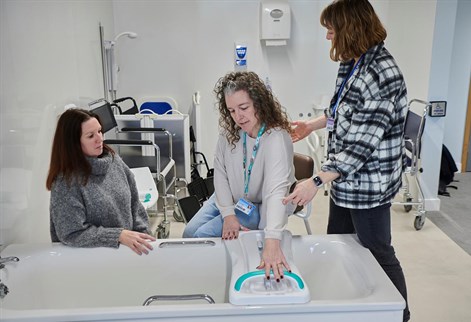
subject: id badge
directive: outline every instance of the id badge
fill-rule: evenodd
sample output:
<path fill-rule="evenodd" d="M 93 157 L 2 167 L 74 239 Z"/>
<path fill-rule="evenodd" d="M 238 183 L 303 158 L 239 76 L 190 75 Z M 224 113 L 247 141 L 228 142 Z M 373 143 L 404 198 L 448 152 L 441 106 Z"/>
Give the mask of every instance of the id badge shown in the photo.
<path fill-rule="evenodd" d="M 334 118 L 330 117 L 328 117 L 327 120 L 326 127 L 327 131 L 332 132 L 334 128 L 334 122 L 335 122 Z"/>
<path fill-rule="evenodd" d="M 235 208 L 247 215 L 250 216 L 256 207 L 255 205 L 248 201 L 243 198 L 241 198 L 236 205 Z"/>

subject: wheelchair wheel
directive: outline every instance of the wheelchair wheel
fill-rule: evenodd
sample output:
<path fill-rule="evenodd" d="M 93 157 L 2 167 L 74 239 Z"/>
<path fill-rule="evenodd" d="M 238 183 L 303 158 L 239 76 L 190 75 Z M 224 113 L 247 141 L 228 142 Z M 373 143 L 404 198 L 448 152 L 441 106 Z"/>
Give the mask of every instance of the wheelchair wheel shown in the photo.
<path fill-rule="evenodd" d="M 412 205 L 404 205 L 404 208 L 406 212 L 410 212 L 412 209 Z M 406 198 L 406 202 L 412 202 L 412 198 Z"/>
<path fill-rule="evenodd" d="M 169 231 L 165 232 L 167 231 L 162 230 L 158 230 L 157 233 L 157 239 L 167 239 L 169 236 Z"/>
<path fill-rule="evenodd" d="M 174 217 L 175 221 L 180 222 L 184 222 L 184 219 L 181 213 L 178 209 L 179 208 L 176 208 L 173 213 L 173 219 Z"/>
<path fill-rule="evenodd" d="M 414 228 L 417 230 L 421 230 L 423 228 L 425 221 L 425 217 L 423 216 L 416 216 L 415 220 L 414 221 Z"/>
<path fill-rule="evenodd" d="M 170 222 L 168 221 L 162 221 L 158 226 L 155 235 L 157 239 L 166 239 L 169 237 L 170 231 Z"/>

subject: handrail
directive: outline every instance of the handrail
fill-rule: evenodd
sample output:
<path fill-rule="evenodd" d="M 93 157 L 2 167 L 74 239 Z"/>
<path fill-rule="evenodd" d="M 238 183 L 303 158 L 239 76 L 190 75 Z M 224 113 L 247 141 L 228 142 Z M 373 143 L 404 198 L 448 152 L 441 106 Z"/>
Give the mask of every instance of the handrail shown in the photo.
<path fill-rule="evenodd" d="M 184 245 L 193 246 L 214 246 L 217 244 L 213 241 L 209 240 L 203 240 L 199 241 L 174 241 L 162 242 L 159 246 L 159 248 L 171 247 L 178 246 L 186 246 Z"/>
<path fill-rule="evenodd" d="M 1 257 L 0 255 L 0 269 L 4 268 L 6 263 L 11 262 L 18 262 L 19 260 L 19 258 L 15 256 L 5 257 Z"/>
<path fill-rule="evenodd" d="M 248 279 L 250 279 L 254 277 L 264 275 L 266 271 L 262 270 L 258 270 L 260 271 L 251 271 L 240 276 L 237 280 L 234 286 L 235 291 L 240 291 L 241 288 L 243 283 Z M 291 272 L 285 271 L 284 272 L 284 276 L 287 277 L 294 279 L 297 283 L 299 288 L 302 289 L 304 288 L 304 283 L 302 279 L 296 274 Z"/>
<path fill-rule="evenodd" d="M 157 295 L 151 296 L 144 301 L 143 306 L 147 306 L 153 302 L 156 301 L 174 301 L 195 300 L 205 300 L 210 304 L 215 304 L 215 302 L 213 298 L 209 295 L 205 294 L 188 294 L 186 295 Z"/>

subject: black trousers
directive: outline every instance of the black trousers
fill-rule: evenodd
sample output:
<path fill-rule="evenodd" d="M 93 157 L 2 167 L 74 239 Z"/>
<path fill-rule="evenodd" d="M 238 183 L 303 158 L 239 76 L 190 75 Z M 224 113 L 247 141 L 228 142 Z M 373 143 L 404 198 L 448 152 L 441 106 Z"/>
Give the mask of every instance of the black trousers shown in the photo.
<path fill-rule="evenodd" d="M 330 198 L 330 207 L 327 234 L 351 234 L 356 233 L 363 246 L 369 249 L 380 265 L 406 301 L 406 308 L 404 309 L 403 322 L 409 321 L 410 315 L 407 302 L 407 291 L 405 279 L 401 265 L 395 254 L 394 248 L 391 244 L 391 238 L 390 203 L 370 209 L 350 209 L 337 206 Z"/>

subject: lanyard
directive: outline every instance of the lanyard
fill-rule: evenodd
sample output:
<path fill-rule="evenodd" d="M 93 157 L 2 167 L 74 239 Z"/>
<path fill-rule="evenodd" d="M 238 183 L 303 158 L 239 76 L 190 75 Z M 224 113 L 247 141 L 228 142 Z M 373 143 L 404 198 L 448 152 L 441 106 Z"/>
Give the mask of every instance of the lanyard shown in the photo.
<path fill-rule="evenodd" d="M 332 118 L 336 118 L 335 117 L 336 110 L 339 104 L 341 95 L 345 85 L 348 80 L 353 74 L 356 69 L 362 60 L 364 56 L 363 54 L 356 63 L 353 68 L 350 72 L 348 76 L 348 77 L 345 78 L 341 85 L 340 89 L 339 89 L 336 102 L 332 110 Z"/>
<path fill-rule="evenodd" d="M 253 148 L 252 155 L 250 159 L 250 162 L 247 173 L 246 171 L 247 155 L 247 147 L 246 140 L 247 134 L 248 133 L 244 132 L 243 139 L 243 158 L 244 180 L 244 196 L 247 197 L 248 193 L 248 187 L 253 166 L 256 155 L 259 147 L 261 136 L 262 136 L 265 129 L 265 124 L 262 124 L 261 128 L 259 129 L 255 143 Z"/>

